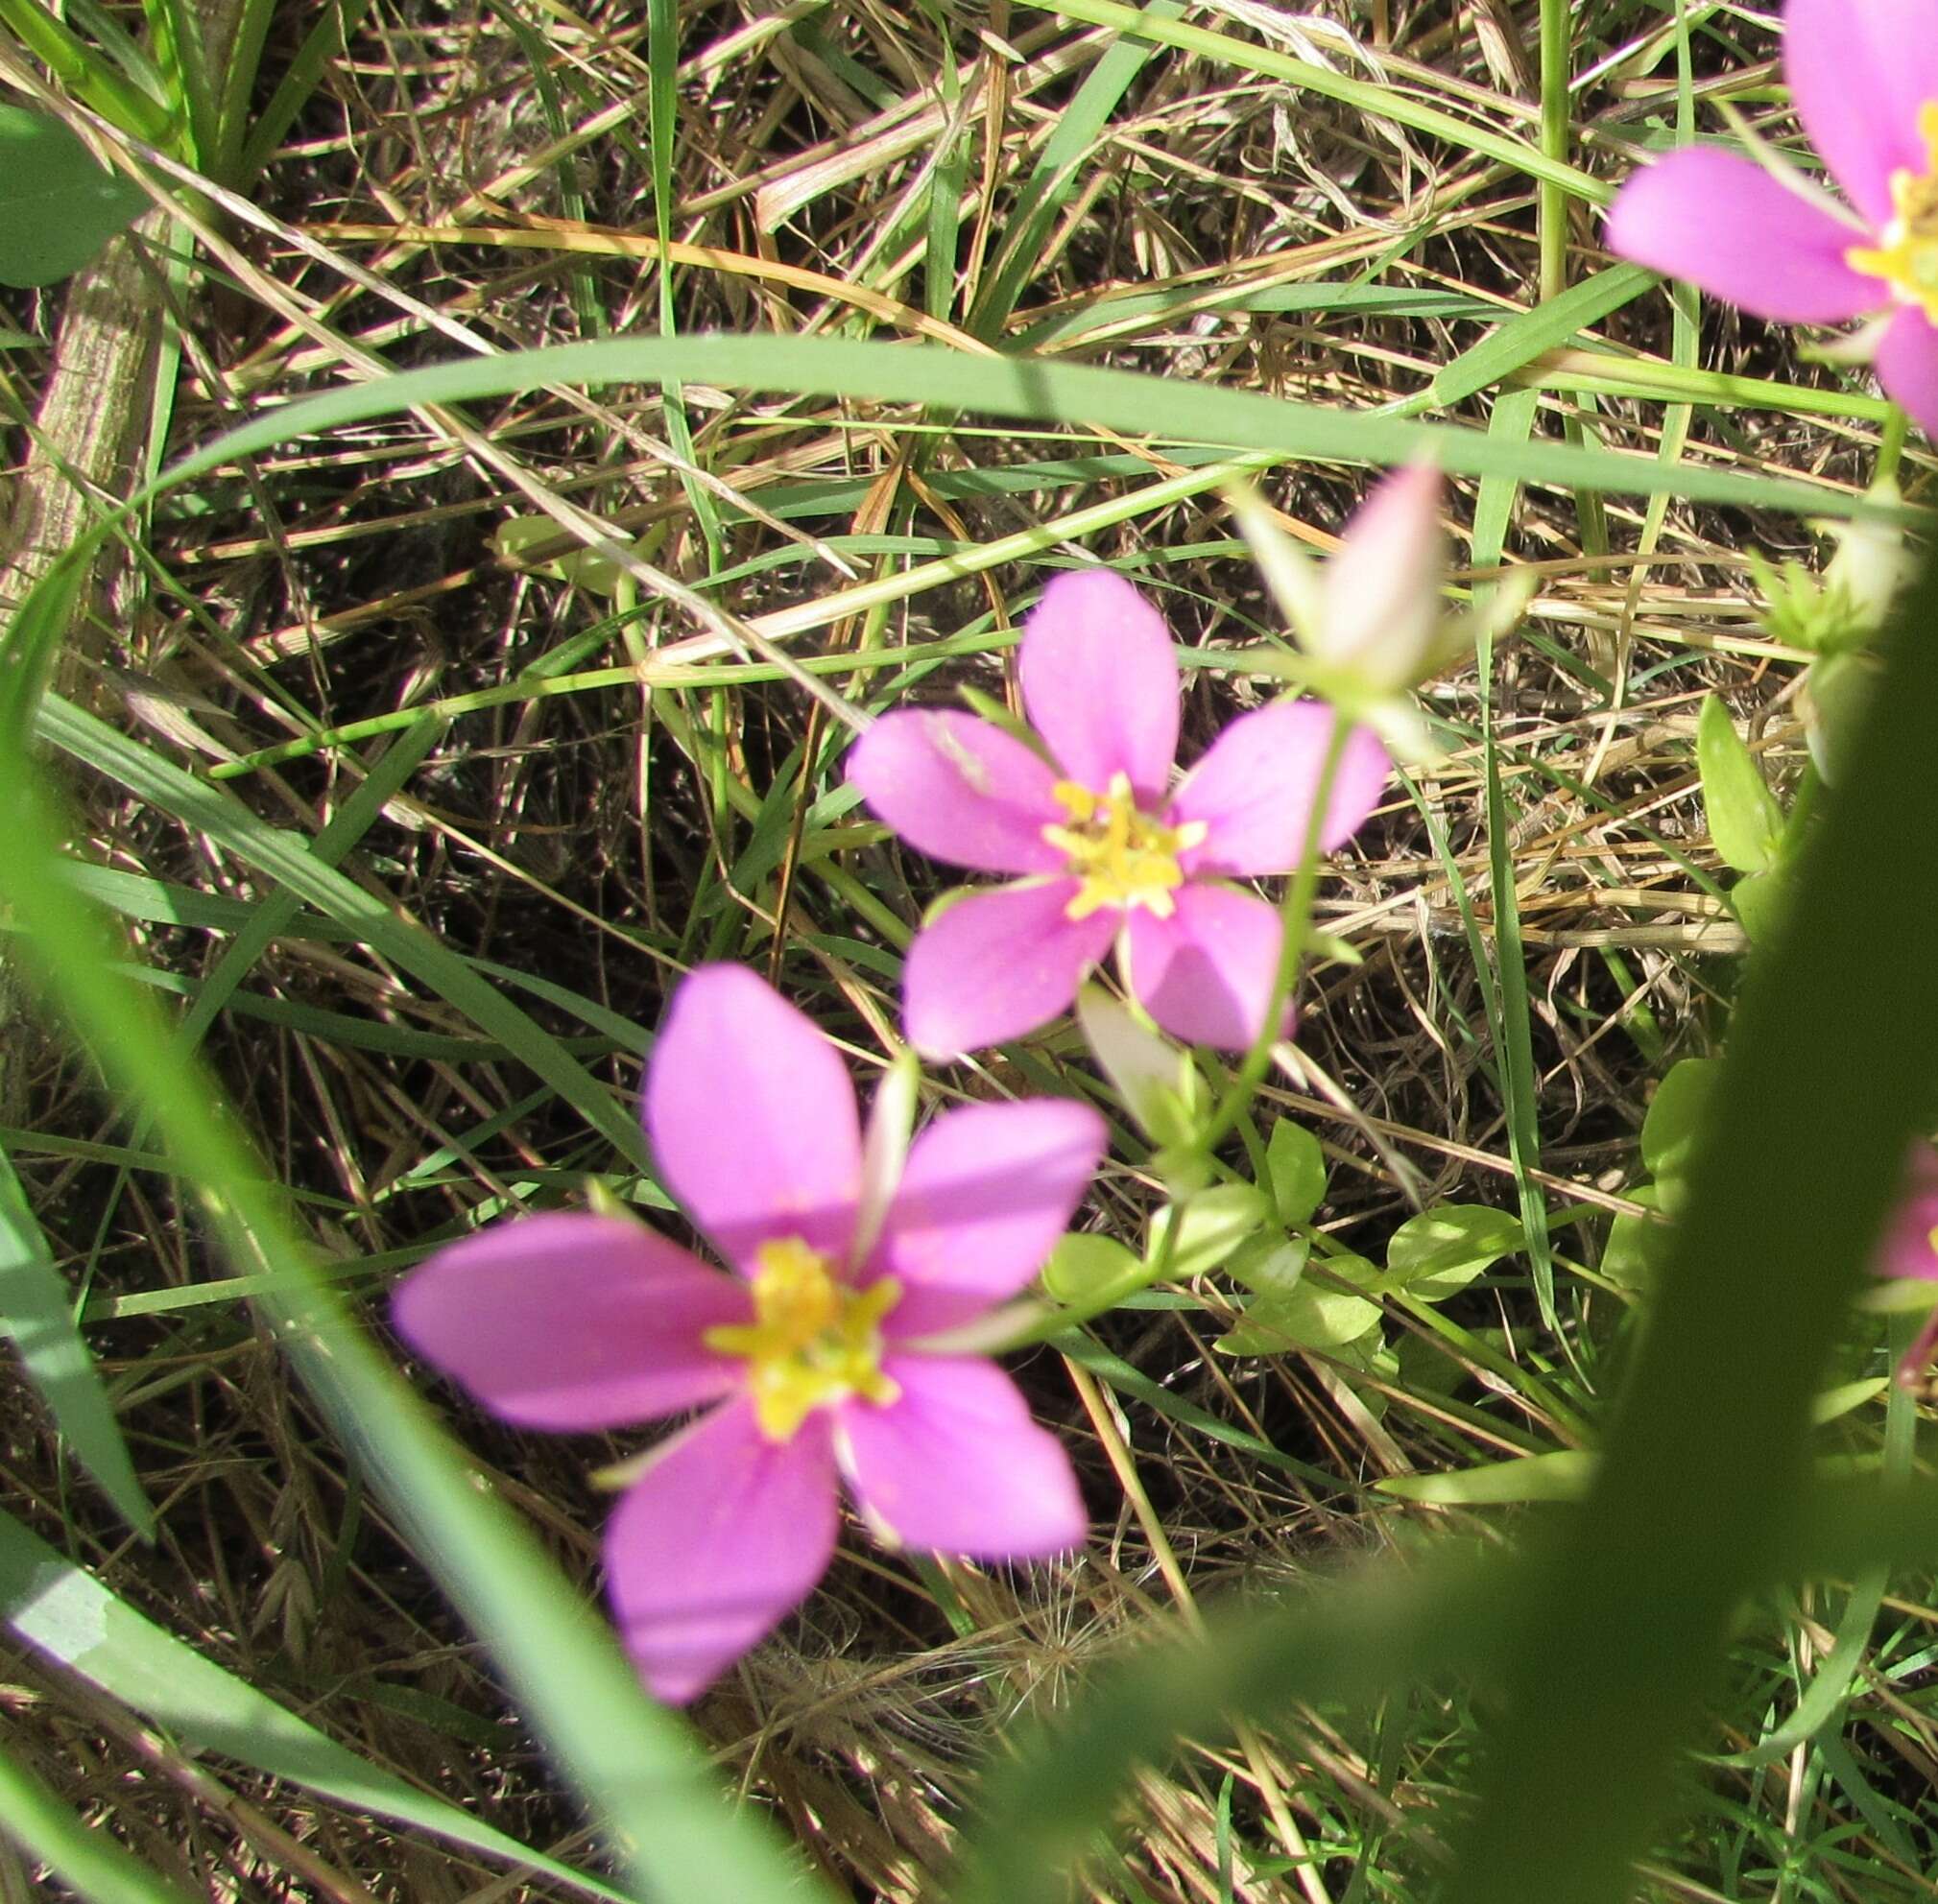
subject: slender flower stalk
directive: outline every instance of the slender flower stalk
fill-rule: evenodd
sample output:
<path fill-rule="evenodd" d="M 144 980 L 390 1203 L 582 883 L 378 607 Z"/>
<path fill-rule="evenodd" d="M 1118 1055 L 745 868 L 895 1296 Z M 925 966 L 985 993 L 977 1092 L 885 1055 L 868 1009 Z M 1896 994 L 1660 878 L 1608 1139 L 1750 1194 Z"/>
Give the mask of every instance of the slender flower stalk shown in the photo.
<path fill-rule="evenodd" d="M 1175 788 L 1169 785 L 1180 725 L 1180 672 L 1167 628 L 1133 586 L 1107 570 L 1056 577 L 1025 626 L 1019 660 L 1022 698 L 1036 734 L 1028 741 L 973 715 L 937 708 L 885 714 L 853 749 L 848 774 L 876 815 L 920 850 L 961 867 L 1019 876 L 1015 884 L 953 900 L 924 927 L 908 953 L 903 1008 L 911 1043 L 929 1057 L 953 1057 L 1030 1032 L 1069 1007 L 1085 971 L 1115 951 L 1126 986 L 1161 1028 L 1184 1040 L 1243 1050 L 1269 1022 L 1281 955 L 1276 910 L 1232 881 L 1290 870 L 1310 829 L 1329 711 L 1317 702 L 1282 701 L 1239 717 Z M 1354 730 L 1316 823 L 1322 850 L 1336 850 L 1367 817 L 1384 790 L 1391 763 L 1375 734 Z"/>
<path fill-rule="evenodd" d="M 1628 181 L 1610 212 L 1607 236 L 1615 253 L 1680 278 L 1766 320 L 1815 325 L 1871 319 L 1854 348 L 1870 357 L 1882 388 L 1931 435 L 1938 438 L 1938 8 L 1929 0 L 1787 0 L 1782 67 L 1801 124 L 1849 202 L 1835 199 L 1788 167 L 1778 173 L 1749 158 L 1705 146 L 1678 151 Z"/>
<path fill-rule="evenodd" d="M 706 1410 L 634 1464 L 604 1540 L 608 1588 L 627 1646 L 653 1692 L 674 1702 L 693 1698 L 810 1593 L 834 1553 L 839 1481 L 882 1543 L 997 1560 L 1049 1557 L 1083 1541 L 1086 1516 L 1068 1457 L 993 1362 L 949 1350 L 944 1341 L 1028 1284 L 1066 1226 L 1106 1148 L 1105 1125 L 1089 1107 L 1062 1100 L 973 1105 L 942 1114 L 906 1144 L 913 1093 L 884 1085 L 865 1141 L 846 1067 L 814 1024 L 742 967 L 696 969 L 678 991 L 649 1064 L 644 1118 L 662 1178 L 734 1272 L 723 1274 L 630 1219 L 553 1213 L 495 1225 L 428 1259 L 399 1284 L 392 1315 L 404 1340 L 502 1418 L 528 1427 L 584 1433 Z"/>

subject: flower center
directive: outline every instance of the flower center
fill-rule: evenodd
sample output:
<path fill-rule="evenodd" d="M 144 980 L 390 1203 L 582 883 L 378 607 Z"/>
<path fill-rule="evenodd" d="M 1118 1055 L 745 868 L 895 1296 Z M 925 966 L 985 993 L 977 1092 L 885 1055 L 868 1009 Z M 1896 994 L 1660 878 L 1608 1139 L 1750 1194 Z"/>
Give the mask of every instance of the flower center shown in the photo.
<path fill-rule="evenodd" d="M 1854 248 L 1846 251 L 1846 263 L 1859 273 L 1883 278 L 1899 300 L 1921 306 L 1927 320 L 1938 326 L 1938 101 L 1927 102 L 1920 108 L 1918 130 L 1929 152 L 1926 172 L 1920 176 L 1902 169 L 1892 174 L 1891 184 L 1895 215 L 1879 235 L 1882 243 L 1877 248 Z"/>
<path fill-rule="evenodd" d="M 1174 910 L 1173 892 L 1184 882 L 1177 855 L 1204 841 L 1208 828 L 1202 821 L 1170 827 L 1139 810 L 1126 774 L 1117 774 L 1102 796 L 1071 781 L 1057 781 L 1052 794 L 1069 816 L 1069 823 L 1044 825 L 1041 838 L 1066 855 L 1068 873 L 1079 881 L 1079 892 L 1066 908 L 1066 917 L 1077 921 L 1107 906 L 1127 910 L 1142 904 L 1160 917 L 1169 917 Z"/>
<path fill-rule="evenodd" d="M 787 1442 L 811 1412 L 855 1394 L 880 1407 L 898 1399 L 899 1387 L 882 1372 L 880 1321 L 898 1301 L 902 1289 L 893 1278 L 881 1278 L 857 1291 L 834 1275 L 826 1259 L 797 1237 L 761 1244 L 752 1288 L 756 1321 L 752 1323 L 710 1327 L 702 1338 L 709 1348 L 748 1360 L 748 1387 L 760 1431 L 770 1441 Z"/>

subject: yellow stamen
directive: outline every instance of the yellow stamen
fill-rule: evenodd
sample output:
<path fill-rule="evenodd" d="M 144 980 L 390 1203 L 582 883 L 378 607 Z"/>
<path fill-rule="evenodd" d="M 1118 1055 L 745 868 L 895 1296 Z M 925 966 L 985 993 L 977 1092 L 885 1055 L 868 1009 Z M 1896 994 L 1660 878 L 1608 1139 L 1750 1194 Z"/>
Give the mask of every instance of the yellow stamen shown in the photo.
<path fill-rule="evenodd" d="M 1938 1226 L 1933 1226 L 1927 1234 L 1927 1247 L 1932 1252 L 1934 1256 L 1938 1256 Z"/>
<path fill-rule="evenodd" d="M 787 1442 L 812 1411 L 855 1394 L 880 1407 L 897 1399 L 899 1387 L 882 1372 L 880 1321 L 898 1301 L 902 1289 L 893 1278 L 881 1278 L 860 1290 L 839 1281 L 826 1259 L 797 1237 L 764 1243 L 755 1253 L 759 1267 L 751 1283 L 756 1320 L 753 1323 L 708 1327 L 702 1339 L 710 1349 L 748 1360 L 748 1383 L 760 1431 L 770 1441 Z"/>
<path fill-rule="evenodd" d="M 1177 855 L 1202 843 L 1208 829 L 1202 821 L 1168 827 L 1138 809 L 1127 774 L 1117 774 L 1102 796 L 1072 781 L 1057 781 L 1052 794 L 1069 816 L 1069 824 L 1044 825 L 1041 838 L 1066 856 L 1068 873 L 1080 882 L 1079 891 L 1066 909 L 1066 917 L 1077 921 L 1107 906 L 1126 910 L 1142 905 L 1160 917 L 1169 917 L 1176 908 L 1171 894 L 1184 882 Z"/>
<path fill-rule="evenodd" d="M 1921 306 L 1927 320 L 1938 326 L 1938 101 L 1930 101 L 1919 108 L 1918 130 L 1927 148 L 1926 169 L 1921 176 L 1902 169 L 1894 172 L 1890 180 L 1895 215 L 1880 233 L 1881 245 L 1877 248 L 1854 247 L 1845 252 L 1845 261 L 1856 272 L 1883 279 L 1899 300 Z"/>

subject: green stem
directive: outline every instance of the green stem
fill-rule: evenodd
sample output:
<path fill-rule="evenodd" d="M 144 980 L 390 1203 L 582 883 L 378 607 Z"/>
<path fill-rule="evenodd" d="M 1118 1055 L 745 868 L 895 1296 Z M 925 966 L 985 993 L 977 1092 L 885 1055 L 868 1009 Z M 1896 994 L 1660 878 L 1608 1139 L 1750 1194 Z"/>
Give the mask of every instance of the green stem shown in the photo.
<path fill-rule="evenodd" d="M 1540 26 L 1541 153 L 1559 166 L 1567 165 L 1570 140 L 1570 111 L 1569 9 L 1566 0 L 1541 0 Z M 1555 178 L 1543 178 L 1538 184 L 1537 209 L 1540 298 L 1543 302 L 1560 295 L 1567 283 L 1568 192 Z"/>
<path fill-rule="evenodd" d="M 1312 906 L 1316 894 L 1323 831 L 1352 723 L 1335 708 L 1298 866 L 1280 903 L 1281 940 L 1279 965 L 1264 1022 L 1202 1134 L 1201 1145 L 1208 1153 L 1233 1129 L 1270 1067 L 1285 1008 L 1293 993 L 1310 935 Z"/>

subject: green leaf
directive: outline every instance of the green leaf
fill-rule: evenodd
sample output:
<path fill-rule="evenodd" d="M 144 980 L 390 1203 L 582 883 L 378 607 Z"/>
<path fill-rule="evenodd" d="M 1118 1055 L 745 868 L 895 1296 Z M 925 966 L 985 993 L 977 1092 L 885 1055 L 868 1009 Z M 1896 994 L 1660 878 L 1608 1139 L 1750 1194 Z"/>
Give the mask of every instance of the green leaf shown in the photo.
<path fill-rule="evenodd" d="M 334 1740 L 139 1612 L 6 1512 L 0 1510 L 0 1619 L 16 1640 L 77 1673 L 194 1750 L 215 1752 L 271 1776 L 285 1779 L 359 1814 L 373 1813 L 484 1853 L 539 1869 L 599 1898 L 628 1899 L 629 1893 L 550 1858 L 439 1797 L 419 1792 Z"/>
<path fill-rule="evenodd" d="M 1074 1305 L 1084 1304 L 1095 1295 L 1139 1268 L 1139 1259 L 1127 1246 L 1113 1238 L 1094 1233 L 1069 1233 L 1059 1239 L 1041 1275 L 1045 1290 L 1060 1301 Z"/>
<path fill-rule="evenodd" d="M 1722 1072 L 1722 1059 L 1686 1059 L 1675 1064 L 1662 1080 L 1648 1107 L 1640 1136 L 1640 1148 L 1646 1169 L 1657 1180 L 1660 1207 L 1674 1215 L 1681 1183 L 1707 1118 L 1708 1107 Z"/>
<path fill-rule="evenodd" d="M 1247 1308 L 1243 1319 L 1214 1344 L 1217 1352 L 1236 1356 L 1281 1354 L 1293 1349 L 1336 1350 L 1377 1330 L 1382 1313 L 1379 1305 L 1356 1295 L 1321 1288 L 1304 1278 L 1295 1288 L 1259 1295 Z"/>
<path fill-rule="evenodd" d="M 1775 862 L 1784 818 L 1746 745 L 1737 732 L 1727 705 L 1714 694 L 1706 695 L 1698 723 L 1697 756 L 1709 825 L 1717 850 L 1727 864 L 1742 873 L 1765 872 Z"/>
<path fill-rule="evenodd" d="M 1735 884 L 1729 892 L 1728 897 L 1751 941 L 1761 942 L 1771 936 L 1787 894 L 1789 882 L 1781 868 L 1766 871 L 1751 873 Z"/>
<path fill-rule="evenodd" d="M 131 181 L 101 167 L 67 126 L 44 113 L 11 105 L 0 107 L 0 282 L 19 288 L 53 284 L 83 267 L 149 205 L 147 196 Z"/>
<path fill-rule="evenodd" d="M 1443 1473 L 1387 1477 L 1374 1484 L 1377 1490 L 1406 1501 L 1450 1506 L 1474 1506 L 1538 1501 L 1563 1501 L 1580 1498 L 1593 1475 L 1596 1456 L 1584 1450 L 1559 1450 Z"/>
<path fill-rule="evenodd" d="M 1263 1232 L 1249 1239 L 1233 1254 L 1227 1265 L 1230 1275 L 1259 1295 L 1291 1290 L 1299 1284 L 1310 1254 L 1310 1244 L 1304 1237 L 1281 1237 Z"/>
<path fill-rule="evenodd" d="M 1643 1291 L 1652 1285 L 1667 1253 L 1668 1232 L 1666 1226 L 1650 1218 L 1623 1212 L 1614 1217 L 1599 1265 L 1602 1274 L 1620 1287 Z M 1653 1210 L 1662 1208 L 1657 1186 L 1644 1183 L 1626 1192 L 1630 1199 Z"/>
<path fill-rule="evenodd" d="M 12 1337 L 30 1379 L 43 1398 L 73 1453 L 103 1488 L 128 1524 L 146 1539 L 154 1536 L 154 1511 L 137 1479 L 110 1400 L 76 1323 L 67 1290 L 5 1150 L 0 1148 L 0 1331 Z"/>
<path fill-rule="evenodd" d="M 1268 1222 L 1270 1211 L 1264 1195 L 1249 1183 L 1230 1183 L 1213 1186 L 1190 1198 L 1184 1205 L 1179 1231 L 1165 1273 L 1168 1278 L 1181 1281 L 1216 1268 Z M 1169 1204 L 1155 1209 L 1150 1222 L 1145 1260 L 1153 1262 L 1169 1221 Z"/>
<path fill-rule="evenodd" d="M 1526 1248 L 1522 1223 L 1511 1213 L 1485 1204 L 1441 1204 L 1408 1218 L 1395 1232 L 1388 1246 L 1385 1288 L 1402 1288 L 1421 1300 L 1437 1301 L 1456 1293 L 1498 1259 Z"/>
<path fill-rule="evenodd" d="M 1289 1227 L 1309 1224 L 1325 1197 L 1328 1176 L 1322 1146 L 1313 1131 L 1289 1118 L 1280 1117 L 1274 1125 L 1267 1145 L 1267 1166 L 1273 1200 L 1280 1222 Z"/>

